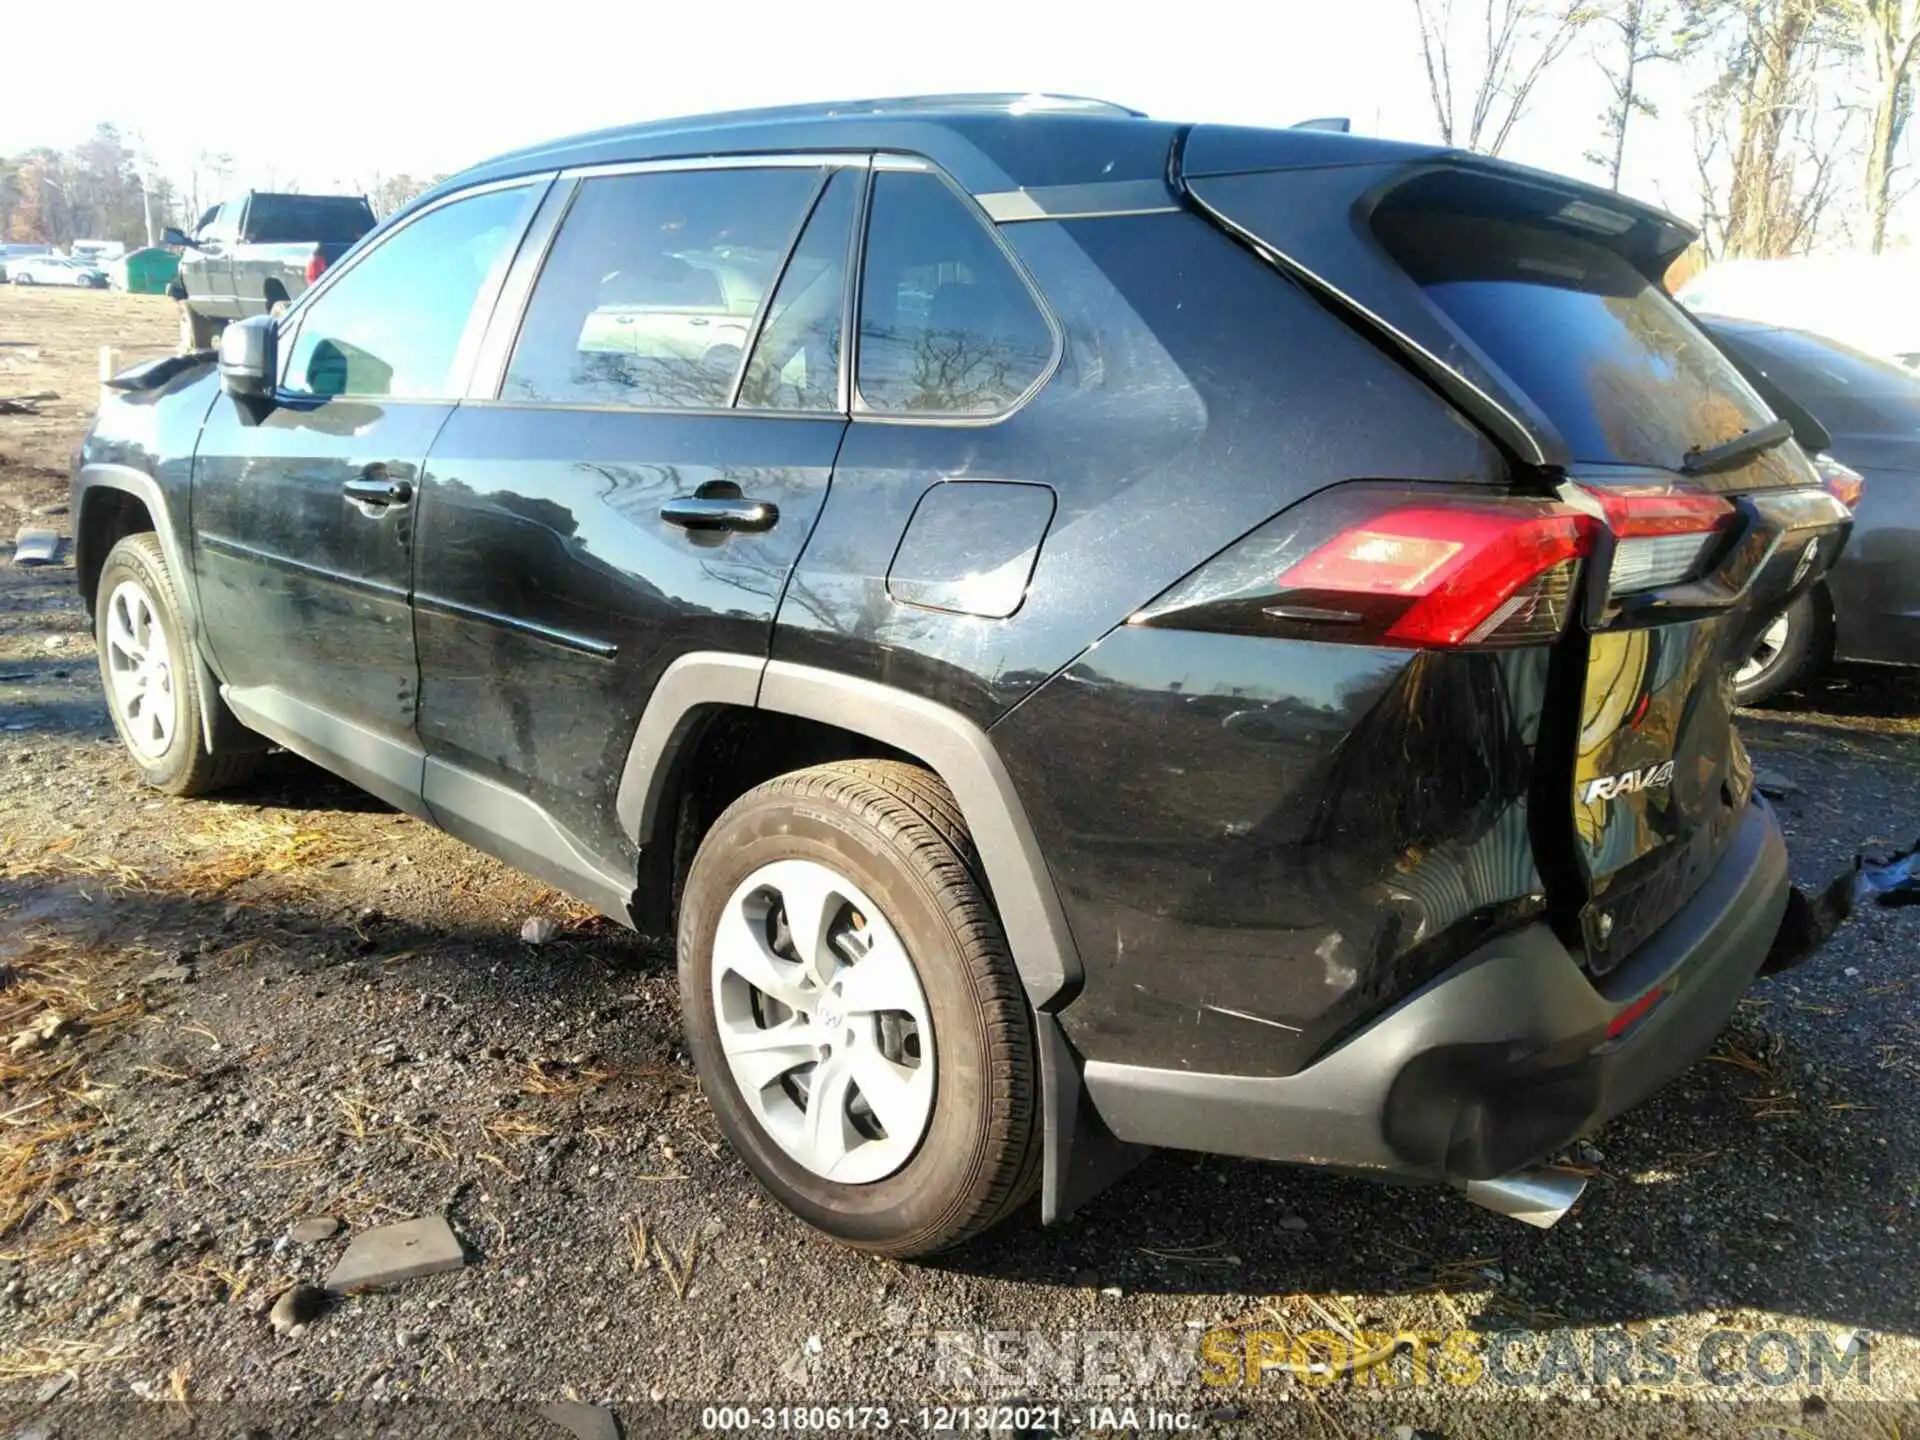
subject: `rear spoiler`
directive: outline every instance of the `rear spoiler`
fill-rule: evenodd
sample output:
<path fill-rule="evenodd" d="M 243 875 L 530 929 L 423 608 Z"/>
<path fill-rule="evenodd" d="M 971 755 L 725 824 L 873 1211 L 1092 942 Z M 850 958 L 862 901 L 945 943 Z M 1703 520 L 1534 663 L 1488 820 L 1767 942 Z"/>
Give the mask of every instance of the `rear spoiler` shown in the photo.
<path fill-rule="evenodd" d="M 1543 223 L 1614 250 L 1656 285 L 1697 233 L 1664 211 L 1560 176 L 1452 149 L 1384 141 L 1325 130 L 1272 131 L 1201 125 L 1181 135 L 1170 166 L 1172 183 L 1197 209 L 1405 359 L 1520 462 L 1541 469 L 1562 471 L 1572 460 L 1567 444 L 1551 421 L 1425 294 L 1372 235 L 1371 218 L 1386 203 Z"/>

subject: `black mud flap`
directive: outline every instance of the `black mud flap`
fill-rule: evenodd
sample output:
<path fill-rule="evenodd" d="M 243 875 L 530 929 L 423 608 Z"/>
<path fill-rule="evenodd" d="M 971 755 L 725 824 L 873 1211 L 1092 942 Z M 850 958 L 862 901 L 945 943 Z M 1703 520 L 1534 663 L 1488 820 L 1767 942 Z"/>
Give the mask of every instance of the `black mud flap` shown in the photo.
<path fill-rule="evenodd" d="M 1869 862 L 1857 855 L 1853 865 L 1814 896 L 1794 886 L 1778 933 L 1759 973 L 1763 975 L 1777 974 L 1799 966 L 1821 949 L 1859 905 L 1872 901 L 1886 908 L 1920 905 L 1920 841 L 1914 847 L 1883 862 Z"/>

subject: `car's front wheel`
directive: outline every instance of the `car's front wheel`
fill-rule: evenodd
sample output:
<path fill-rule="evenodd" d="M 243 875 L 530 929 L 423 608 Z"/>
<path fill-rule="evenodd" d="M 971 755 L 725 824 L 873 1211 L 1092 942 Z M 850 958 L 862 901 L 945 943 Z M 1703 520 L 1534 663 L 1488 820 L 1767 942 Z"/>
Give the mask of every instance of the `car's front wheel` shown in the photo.
<path fill-rule="evenodd" d="M 685 883 L 679 937 L 681 990 L 692 1055 L 723 1133 L 768 1191 L 801 1218 L 846 1244 L 895 1257 L 925 1254 L 966 1241 L 1025 1201 L 1037 1180 L 1041 1131 L 1035 1045 L 1030 1014 L 997 917 L 979 882 L 971 841 L 953 798 L 930 772 L 895 762 L 859 761 L 794 772 L 751 790 L 724 813 L 704 839 Z"/>
<path fill-rule="evenodd" d="M 1811 591 L 1795 601 L 1764 629 L 1751 654 L 1735 673 L 1735 693 L 1741 705 L 1759 704 L 1811 678 L 1826 660 L 1830 644 L 1830 622 L 1819 595 Z"/>
<path fill-rule="evenodd" d="M 116 729 L 147 786 L 180 796 L 202 794 L 239 781 L 252 771 L 259 757 L 249 750 L 215 754 L 206 746 L 203 705 L 197 666 L 158 539 L 149 531 L 123 537 L 110 551 L 102 568 L 95 606 L 95 636 L 103 684 Z"/>
<path fill-rule="evenodd" d="M 34 281 L 31 275 L 24 273 L 13 276 L 12 283 L 16 285 L 23 286 L 33 285 Z"/>
<path fill-rule="evenodd" d="M 209 349 L 214 346 L 221 328 L 221 323 L 192 309 L 190 305 L 182 302 L 180 306 L 181 333 L 180 345 L 183 352 L 188 353 Z"/>

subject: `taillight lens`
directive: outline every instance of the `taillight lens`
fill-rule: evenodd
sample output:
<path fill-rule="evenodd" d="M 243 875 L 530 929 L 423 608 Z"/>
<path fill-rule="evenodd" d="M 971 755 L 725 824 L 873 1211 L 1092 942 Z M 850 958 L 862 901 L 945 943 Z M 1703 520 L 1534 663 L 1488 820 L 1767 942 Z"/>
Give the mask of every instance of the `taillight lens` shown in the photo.
<path fill-rule="evenodd" d="M 305 281 L 310 285 L 317 281 L 326 268 L 327 264 L 326 257 L 317 247 L 310 256 L 305 269 Z"/>
<path fill-rule="evenodd" d="M 1450 493 L 1362 483 L 1333 487 L 1270 521 L 1130 618 L 1133 624 L 1423 648 L 1536 643 L 1560 635 L 1574 606 L 1579 560 L 1590 551 L 1596 520 L 1557 501 L 1484 493 Z"/>
<path fill-rule="evenodd" d="M 1857 508 L 1864 490 L 1865 479 L 1860 473 L 1825 452 L 1813 457 L 1813 463 L 1826 489 L 1851 510 Z"/>
<path fill-rule="evenodd" d="M 1601 506 L 1616 542 L 1608 583 L 1614 594 L 1630 594 L 1677 584 L 1697 576 L 1721 532 L 1729 525 L 1735 512 L 1731 503 L 1719 496 L 1661 486 L 1588 489 Z"/>

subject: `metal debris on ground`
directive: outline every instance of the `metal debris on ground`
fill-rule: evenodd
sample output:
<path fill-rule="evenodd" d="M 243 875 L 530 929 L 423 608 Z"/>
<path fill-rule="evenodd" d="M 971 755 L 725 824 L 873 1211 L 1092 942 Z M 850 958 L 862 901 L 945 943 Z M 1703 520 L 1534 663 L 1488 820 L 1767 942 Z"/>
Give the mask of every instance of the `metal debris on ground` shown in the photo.
<path fill-rule="evenodd" d="M 43 527 L 25 526 L 17 531 L 14 544 L 13 563 L 18 566 L 53 564 L 59 554 L 60 538 L 54 530 Z"/>
<path fill-rule="evenodd" d="M 533 916 L 526 920 L 521 930 L 520 937 L 523 942 L 533 945 L 541 945 L 550 941 L 558 934 L 558 925 L 553 919 L 543 916 Z"/>
<path fill-rule="evenodd" d="M 326 1279 L 326 1289 L 337 1295 L 398 1283 L 428 1275 L 462 1268 L 466 1262 L 463 1248 L 443 1216 L 435 1215 L 367 1230 L 354 1236 L 347 1250 Z"/>
<path fill-rule="evenodd" d="M 0 415 L 19 415 L 36 416 L 40 414 L 38 403 L 48 401 L 60 398 L 56 392 L 46 391 L 30 394 L 8 397 L 0 397 Z"/>

